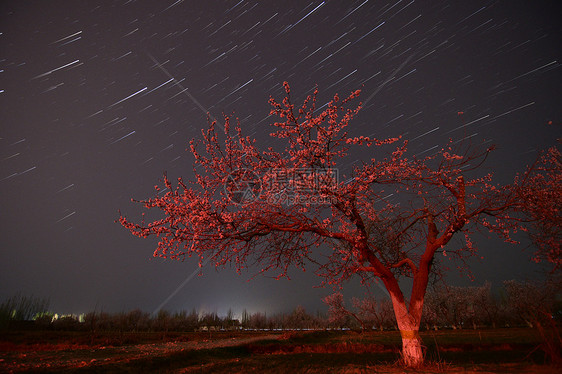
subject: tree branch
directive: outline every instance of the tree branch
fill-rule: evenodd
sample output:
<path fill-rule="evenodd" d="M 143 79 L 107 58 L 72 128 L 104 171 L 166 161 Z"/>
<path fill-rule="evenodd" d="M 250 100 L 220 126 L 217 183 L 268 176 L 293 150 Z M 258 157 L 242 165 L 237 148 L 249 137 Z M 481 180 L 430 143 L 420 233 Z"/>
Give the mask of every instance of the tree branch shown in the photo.
<path fill-rule="evenodd" d="M 405 265 L 408 265 L 411 270 L 413 274 L 416 274 L 418 269 L 417 268 L 414 262 L 409 258 L 405 258 L 395 264 L 390 266 L 392 268 L 399 268 Z"/>

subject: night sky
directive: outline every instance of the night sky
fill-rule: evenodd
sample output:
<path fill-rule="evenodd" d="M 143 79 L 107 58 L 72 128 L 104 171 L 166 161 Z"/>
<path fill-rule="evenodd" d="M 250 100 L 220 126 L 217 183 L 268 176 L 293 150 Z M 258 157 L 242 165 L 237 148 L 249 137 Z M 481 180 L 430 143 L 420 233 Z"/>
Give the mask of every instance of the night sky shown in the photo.
<path fill-rule="evenodd" d="M 269 95 L 282 99 L 282 81 L 289 81 L 297 104 L 318 85 L 321 104 L 337 93 L 344 95 L 359 88 L 365 107 L 352 124 L 353 133 L 381 138 L 401 135 L 409 140 L 412 152 L 428 155 L 449 140 L 499 146 L 483 170 L 495 172 L 498 182 L 507 182 L 535 158 L 540 150 L 556 144 L 561 135 L 561 7 L 559 1 L 385 1 L 366 0 L 350 1 L 106 1 L 2 1 L 0 8 L 0 300 L 18 293 L 48 298 L 55 312 L 122 311 L 140 308 L 151 313 L 166 300 L 165 309 L 196 309 L 224 313 L 225 309 L 274 312 L 291 310 L 300 303 L 311 312 L 324 308 L 319 299 L 333 290 L 313 288 L 321 281 L 310 273 L 293 272 L 291 281 L 255 277 L 252 271 L 238 276 L 233 269 L 203 268 L 203 275 L 189 278 L 197 268 L 197 259 L 180 262 L 151 257 L 157 241 L 137 239 L 116 222 L 119 209 L 130 218 L 140 220 L 140 207 L 129 200 L 151 197 L 164 171 L 172 178 L 192 176 L 193 159 L 186 148 L 207 124 L 207 112 L 217 118 L 235 112 L 246 134 L 257 137 L 265 147 L 269 140 Z M 496 287 L 505 279 L 533 277 L 538 269 L 527 262 L 532 252 L 483 238 L 479 242 L 483 261 L 473 263 L 474 282 L 452 274 L 454 283 L 480 285 L 488 278 Z M 345 288 L 348 295 L 364 295 L 361 287 L 354 283 Z"/>

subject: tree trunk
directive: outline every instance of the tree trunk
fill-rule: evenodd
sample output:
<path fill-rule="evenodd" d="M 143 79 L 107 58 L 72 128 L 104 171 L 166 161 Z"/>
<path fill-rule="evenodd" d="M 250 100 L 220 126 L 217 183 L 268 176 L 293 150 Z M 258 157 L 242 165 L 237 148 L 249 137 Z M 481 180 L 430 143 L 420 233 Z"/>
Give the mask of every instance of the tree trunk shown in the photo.
<path fill-rule="evenodd" d="M 402 338 L 402 353 L 405 367 L 419 367 L 423 365 L 422 341 L 419 334 L 419 330 L 404 331 L 400 331 Z"/>
<path fill-rule="evenodd" d="M 397 324 L 401 334 L 402 340 L 402 353 L 404 365 L 407 367 L 419 367 L 423 365 L 424 359 L 422 349 L 422 342 L 419 333 L 419 329 L 421 318 L 415 318 L 416 314 L 421 316 L 421 308 L 423 304 L 419 303 L 414 306 L 415 310 L 409 312 L 404 302 L 403 298 L 399 297 L 392 293 L 390 293 L 391 299 L 392 300 Z"/>

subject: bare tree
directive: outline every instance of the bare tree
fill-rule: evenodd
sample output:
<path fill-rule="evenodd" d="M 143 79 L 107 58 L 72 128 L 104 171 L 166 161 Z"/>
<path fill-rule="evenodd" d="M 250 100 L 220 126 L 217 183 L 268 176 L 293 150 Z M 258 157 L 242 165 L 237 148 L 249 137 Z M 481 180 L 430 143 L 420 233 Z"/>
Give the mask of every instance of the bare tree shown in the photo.
<path fill-rule="evenodd" d="M 335 325 L 339 327 L 346 324 L 348 317 L 353 318 L 361 326 L 362 330 L 366 329 L 364 320 L 356 313 L 350 310 L 345 307 L 345 303 L 343 299 L 343 295 L 339 292 L 338 292 L 324 298 L 323 301 L 327 304 L 329 309 L 328 313 L 328 317 L 329 323 Z"/>
<path fill-rule="evenodd" d="M 487 325 L 496 328 L 502 312 L 502 307 L 497 297 L 493 294 L 490 282 L 486 281 L 481 287 L 476 287 L 475 293 L 473 299 L 475 314 L 480 324 Z"/>
<path fill-rule="evenodd" d="M 433 322 L 434 326 L 443 326 L 455 329 L 462 329 L 466 319 L 470 317 L 469 312 L 470 307 L 465 288 L 452 286 L 441 285 L 428 292 L 425 299 L 426 314 L 428 319 Z"/>
<path fill-rule="evenodd" d="M 378 300 L 374 297 L 366 297 L 361 299 L 357 298 L 352 298 L 352 304 L 356 310 L 361 319 L 370 329 L 377 328 L 381 331 L 389 327 L 395 327 L 395 322 L 392 304 L 389 299 Z"/>
<path fill-rule="evenodd" d="M 528 325 L 537 329 L 542 339 L 542 348 L 554 363 L 559 365 L 562 364 L 562 338 L 559 331 L 559 327 L 556 318 L 554 314 L 561 295 L 562 285 L 562 279 L 560 275 L 548 278 L 544 283 L 532 282 L 521 282 L 513 280 L 503 282 L 507 297 L 507 307 L 510 313 L 514 314 Z"/>

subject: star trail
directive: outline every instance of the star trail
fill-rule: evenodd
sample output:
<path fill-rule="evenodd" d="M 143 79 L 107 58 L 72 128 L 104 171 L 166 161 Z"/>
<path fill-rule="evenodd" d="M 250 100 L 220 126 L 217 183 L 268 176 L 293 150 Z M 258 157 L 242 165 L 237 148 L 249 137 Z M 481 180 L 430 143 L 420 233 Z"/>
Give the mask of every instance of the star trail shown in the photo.
<path fill-rule="evenodd" d="M 263 148 L 273 144 L 269 136 L 269 97 L 282 98 L 284 80 L 290 82 L 295 105 L 318 88 L 320 108 L 336 93 L 344 96 L 360 88 L 363 108 L 350 129 L 354 134 L 383 138 L 399 136 L 410 140 L 410 151 L 419 156 L 429 154 L 450 141 L 499 146 L 487 167 L 504 183 L 533 161 L 541 150 L 558 143 L 561 132 L 561 31 L 559 2 L 471 1 L 263 1 L 125 1 L 35 2 L 5 1 L 0 8 L 0 101 L 2 106 L 0 136 L 0 197 L 1 201 L 0 298 L 19 293 L 50 298 L 53 310 L 77 313 L 97 309 L 112 311 L 161 308 L 182 309 L 194 308 L 274 311 L 289 310 L 300 304 L 312 311 L 323 306 L 320 298 L 331 291 L 313 288 L 319 281 L 310 275 L 294 272 L 292 282 L 260 278 L 247 282 L 253 273 L 240 276 L 227 269 L 218 273 L 208 266 L 195 278 L 196 258 L 182 263 L 151 258 L 156 242 L 134 238 L 116 222 L 120 210 L 132 217 L 140 217 L 140 209 L 129 200 L 149 198 L 165 171 L 172 178 L 192 178 L 193 160 L 188 150 L 189 140 L 200 135 L 210 119 L 220 122 L 225 114 L 238 118 L 245 134 L 256 137 Z M 532 276 L 535 270 L 528 260 L 531 253 L 482 238 L 481 249 L 486 261 L 472 265 L 477 283 Z M 350 283 L 349 294 L 363 291 Z M 357 159 L 351 157 L 343 168 L 350 168 Z M 353 155 L 367 159 L 373 155 Z"/>

